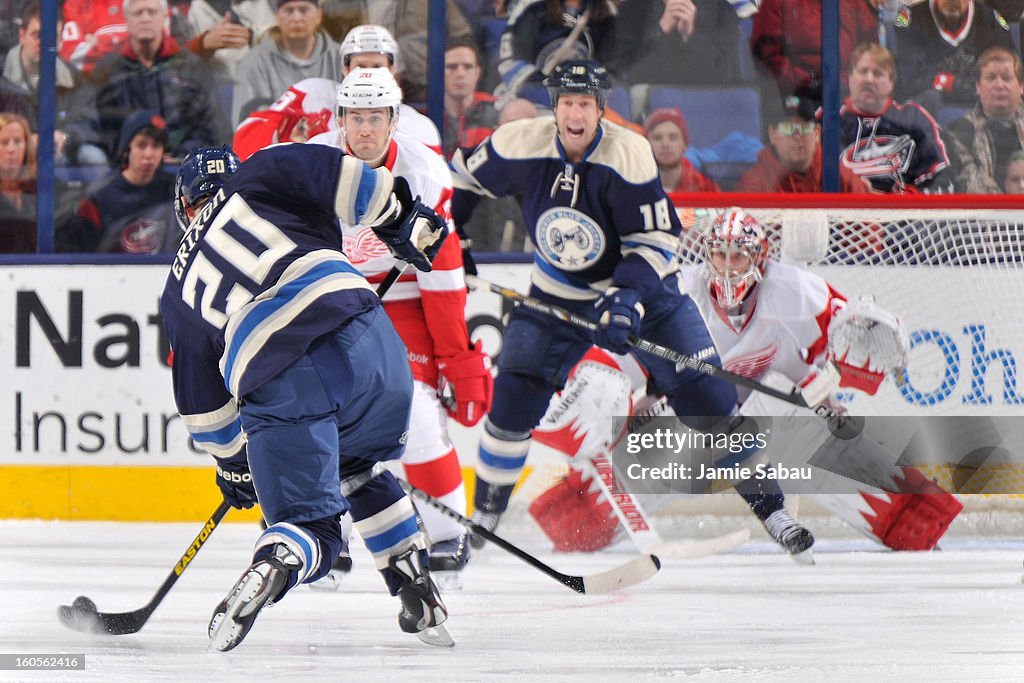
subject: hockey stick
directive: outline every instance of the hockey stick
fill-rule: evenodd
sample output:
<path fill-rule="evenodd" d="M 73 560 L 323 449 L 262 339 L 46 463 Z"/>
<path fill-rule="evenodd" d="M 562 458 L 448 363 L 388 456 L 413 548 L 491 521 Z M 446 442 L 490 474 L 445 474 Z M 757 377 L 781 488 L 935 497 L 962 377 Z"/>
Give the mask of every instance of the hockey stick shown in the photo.
<path fill-rule="evenodd" d="M 503 549 L 576 592 L 582 594 L 603 594 L 635 585 L 653 576 L 660 570 L 661 562 L 655 555 L 642 555 L 617 568 L 589 575 L 570 575 L 559 572 L 508 541 L 483 527 L 478 525 L 432 496 L 403 480 L 398 481 L 406 492 L 435 508 L 442 514 L 459 523 L 468 530 Z"/>
<path fill-rule="evenodd" d="M 62 624 L 71 629 L 76 631 L 116 635 L 130 634 L 140 631 L 161 602 L 210 537 L 231 507 L 226 501 L 222 501 L 210 517 L 204 524 L 201 530 L 179 559 L 175 566 L 149 602 L 143 607 L 134 611 L 119 613 L 100 613 L 92 600 L 84 596 L 77 597 L 70 606 L 61 604 L 58 609 L 58 617 Z"/>
<path fill-rule="evenodd" d="M 671 559 L 691 559 L 726 552 L 746 542 L 750 536 L 750 529 L 741 529 L 711 538 L 684 542 L 664 540 L 648 521 L 648 517 L 637 499 L 621 487 L 614 478 L 610 461 L 604 453 L 599 453 L 583 461 L 582 466 L 597 482 L 633 543 L 643 552 Z"/>
<path fill-rule="evenodd" d="M 631 345 L 639 350 L 697 371 L 774 397 L 797 406 L 814 409 L 806 401 L 798 389 L 788 392 L 779 391 L 743 376 L 653 342 L 631 335 L 629 340 Z M 551 316 L 572 326 L 593 333 L 598 329 L 598 325 L 589 319 L 557 306 L 551 305 L 512 289 L 501 286 L 476 276 L 466 274 L 465 279 L 470 286 L 481 287 L 534 311 Z"/>
<path fill-rule="evenodd" d="M 409 264 L 403 261 L 391 267 L 385 277 L 378 285 L 375 292 L 378 297 L 382 299 L 387 292 L 403 273 L 405 269 Z"/>

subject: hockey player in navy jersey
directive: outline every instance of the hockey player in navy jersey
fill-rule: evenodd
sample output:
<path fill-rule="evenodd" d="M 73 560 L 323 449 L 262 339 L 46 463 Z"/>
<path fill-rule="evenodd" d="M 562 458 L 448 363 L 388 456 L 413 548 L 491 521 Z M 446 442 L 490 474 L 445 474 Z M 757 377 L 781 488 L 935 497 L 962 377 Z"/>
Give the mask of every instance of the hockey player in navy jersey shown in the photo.
<path fill-rule="evenodd" d="M 518 121 L 500 127 L 467 158 L 455 154 L 456 180 L 467 188 L 497 196 L 514 195 L 520 200 L 535 249 L 531 296 L 599 322 L 594 338 L 554 319 L 523 308 L 513 310 L 506 328 L 492 405 L 481 440 L 476 484 L 474 521 L 490 529 L 497 525 L 527 457 L 531 431 L 541 421 L 553 393 L 564 385 L 569 372 L 593 343 L 619 354 L 630 351 L 629 336 L 635 334 L 718 365 L 720 360 L 697 307 L 677 287 L 675 255 L 682 226 L 660 183 L 651 148 L 644 137 L 600 119 L 611 87 L 605 69 L 593 61 L 571 60 L 558 65 L 546 82 L 556 116 Z M 640 352 L 636 355 L 678 415 L 698 428 L 739 424 L 713 419 L 734 413 L 737 393 L 731 384 Z M 760 520 L 781 509 L 780 499 L 753 486 L 741 492 Z"/>
<path fill-rule="evenodd" d="M 426 271 L 446 232 L 442 221 L 428 208 L 410 198 L 406 181 L 326 146 L 277 145 L 252 155 L 242 166 L 229 148 L 199 148 L 185 158 L 176 180 L 176 212 L 185 230 L 161 299 L 161 310 L 175 357 L 172 376 L 177 407 L 193 439 L 217 459 L 217 481 L 227 501 L 236 507 L 250 507 L 258 500 L 268 527 L 256 541 L 252 564 L 215 610 L 209 628 L 211 648 L 224 651 L 239 645 L 263 607 L 282 598 L 295 584 L 314 581 L 327 573 L 342 544 L 339 515 L 349 509 L 392 594 L 401 598 L 400 627 L 431 644 L 452 645 L 443 623 L 448 615 L 428 571 L 425 539 L 417 526 L 414 507 L 383 463 L 401 455 L 408 426 L 412 386 L 406 351 L 370 285 L 344 255 L 337 220 L 368 225 L 399 257 Z"/>

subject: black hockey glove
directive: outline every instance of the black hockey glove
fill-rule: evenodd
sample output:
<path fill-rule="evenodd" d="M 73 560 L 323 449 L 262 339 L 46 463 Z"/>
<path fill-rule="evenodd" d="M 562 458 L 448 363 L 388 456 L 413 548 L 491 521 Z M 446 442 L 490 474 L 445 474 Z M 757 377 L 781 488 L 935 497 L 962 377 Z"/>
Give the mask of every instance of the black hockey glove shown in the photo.
<path fill-rule="evenodd" d="M 227 459 L 218 459 L 218 463 L 216 468 L 217 484 L 221 491 L 225 501 L 235 508 L 240 509 L 252 508 L 257 501 L 257 497 L 246 456 L 244 453 Z"/>
<path fill-rule="evenodd" d="M 638 291 L 628 288 L 611 287 L 596 301 L 595 306 L 599 314 L 598 326 L 595 332 L 595 344 L 618 354 L 628 353 L 630 348 L 630 337 L 639 333 L 640 327 L 645 311 Z"/>
<path fill-rule="evenodd" d="M 395 221 L 372 227 L 376 236 L 387 245 L 395 257 L 411 264 L 421 271 L 428 272 L 432 270 L 432 262 L 448 233 L 446 222 L 436 213 L 421 202 L 419 197 L 413 199 L 407 182 L 402 177 L 394 177 L 394 193 L 401 205 L 402 213 Z"/>

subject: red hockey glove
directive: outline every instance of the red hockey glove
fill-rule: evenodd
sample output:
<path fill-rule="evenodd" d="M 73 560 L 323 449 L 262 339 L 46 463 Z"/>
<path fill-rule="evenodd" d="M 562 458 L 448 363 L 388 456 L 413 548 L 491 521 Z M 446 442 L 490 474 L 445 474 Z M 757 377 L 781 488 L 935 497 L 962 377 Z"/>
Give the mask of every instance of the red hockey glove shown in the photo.
<path fill-rule="evenodd" d="M 471 349 L 450 358 L 438 362 L 438 368 L 444 380 L 451 386 L 455 400 L 454 411 L 452 406 L 445 404 L 449 415 L 462 425 L 473 426 L 488 412 L 492 401 L 494 381 L 491 372 L 491 364 L 490 357 L 482 351 L 482 344 L 478 341 Z"/>
<path fill-rule="evenodd" d="M 934 78 L 932 86 L 935 90 L 945 95 L 950 95 L 953 91 L 955 80 L 955 75 L 948 72 L 938 72 Z"/>

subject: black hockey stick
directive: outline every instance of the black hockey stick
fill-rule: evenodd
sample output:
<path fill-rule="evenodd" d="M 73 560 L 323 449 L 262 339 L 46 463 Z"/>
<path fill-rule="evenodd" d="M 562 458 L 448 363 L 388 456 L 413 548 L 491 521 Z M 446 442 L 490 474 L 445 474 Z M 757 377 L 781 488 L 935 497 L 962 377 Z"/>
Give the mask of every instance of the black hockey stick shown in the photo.
<path fill-rule="evenodd" d="M 382 299 L 387 292 L 398 279 L 409 264 L 406 262 L 402 261 L 391 268 L 377 287 L 375 292 L 378 297 Z"/>
<path fill-rule="evenodd" d="M 705 374 L 772 396 L 791 404 L 806 408 L 811 408 L 797 388 L 790 392 L 780 391 L 697 358 L 636 336 L 631 334 L 630 344 L 637 349 Z M 484 288 L 537 312 L 551 316 L 579 329 L 593 332 L 597 330 L 597 324 L 589 319 L 569 311 L 488 281 L 476 276 L 466 275 L 466 280 L 470 285 Z"/>
<path fill-rule="evenodd" d="M 149 602 L 143 607 L 134 611 L 119 613 L 103 613 L 98 611 L 94 601 L 84 596 L 77 597 L 71 605 L 61 605 L 58 609 L 58 619 L 67 627 L 76 631 L 115 635 L 131 634 L 140 631 L 161 602 L 210 537 L 231 507 L 226 501 L 222 501 L 177 562 L 175 566 Z"/>
<path fill-rule="evenodd" d="M 809 409 L 826 420 L 833 435 L 844 440 L 853 439 L 863 431 L 864 421 L 862 417 L 841 415 L 823 403 L 819 405 L 810 405 L 797 387 L 790 392 L 781 391 L 699 359 L 631 334 L 629 341 L 634 348 L 694 370 L 779 399 L 796 406 Z M 481 287 L 537 312 L 551 316 L 574 327 L 591 332 L 597 331 L 597 324 L 589 319 L 554 305 L 548 304 L 512 289 L 500 286 L 477 276 L 466 274 L 465 279 L 470 287 Z"/>
<path fill-rule="evenodd" d="M 457 522 L 473 533 L 498 546 L 576 592 L 582 594 L 603 594 L 635 585 L 653 576 L 659 571 L 661 564 L 659 559 L 654 555 L 647 554 L 639 556 L 627 563 L 611 570 L 588 575 L 570 575 L 559 572 L 508 541 L 483 527 L 478 525 L 432 496 L 403 480 L 398 480 L 402 487 L 410 495 L 419 499 L 435 508 L 444 515 Z"/>

